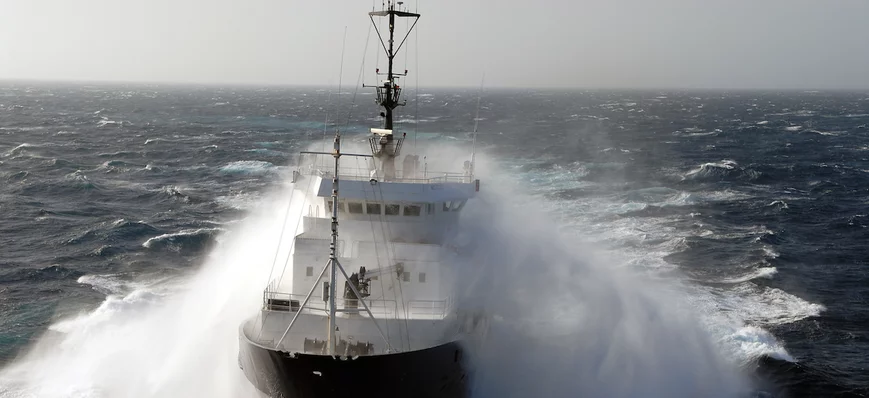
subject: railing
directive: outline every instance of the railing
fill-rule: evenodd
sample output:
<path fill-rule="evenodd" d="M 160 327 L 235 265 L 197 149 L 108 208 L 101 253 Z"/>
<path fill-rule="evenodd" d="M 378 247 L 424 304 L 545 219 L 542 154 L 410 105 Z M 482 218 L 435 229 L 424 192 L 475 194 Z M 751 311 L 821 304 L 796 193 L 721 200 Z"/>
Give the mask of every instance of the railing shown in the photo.
<path fill-rule="evenodd" d="M 444 318 L 448 313 L 450 300 L 411 300 L 406 303 L 404 310 L 405 318 L 418 317 Z M 263 296 L 263 309 L 268 311 L 283 312 L 298 312 L 306 296 L 265 290 Z M 374 316 L 394 317 L 399 313 L 396 300 L 372 300 L 366 299 L 365 301 Z M 339 312 L 367 314 L 363 306 L 354 299 L 337 298 L 335 302 Z M 328 303 L 312 297 L 304 309 L 308 311 L 329 313 Z"/>
<path fill-rule="evenodd" d="M 347 167 L 347 162 L 343 163 L 339 170 L 339 178 L 343 180 L 362 181 L 369 181 L 374 178 L 378 181 L 412 183 L 469 183 L 473 182 L 473 176 L 464 172 L 446 172 L 422 170 L 416 169 L 412 172 L 405 173 L 401 167 L 397 167 L 394 178 L 386 179 L 381 171 L 367 164 L 368 160 L 364 160 L 365 167 Z M 335 163 L 329 162 L 318 162 L 301 162 L 298 171 L 299 175 L 319 176 L 325 178 L 332 178 Z"/>
<path fill-rule="evenodd" d="M 412 316 L 425 316 L 435 318 L 442 318 L 446 315 L 449 308 L 449 300 L 412 300 L 407 303 L 406 313 L 406 317 L 409 318 Z"/>
<path fill-rule="evenodd" d="M 299 310 L 303 301 L 304 303 L 305 296 L 293 294 L 277 292 L 266 290 L 263 296 L 263 309 L 270 311 L 287 312 L 295 312 Z M 397 308 L 397 303 L 393 300 L 370 300 L 366 299 L 365 301 L 374 316 L 394 317 L 398 313 Z M 363 306 L 354 299 L 344 299 L 343 297 L 334 299 L 339 312 L 352 313 L 367 314 Z M 312 297 L 305 306 L 305 310 L 316 312 L 321 312 L 328 313 L 329 309 L 328 302 Z"/>

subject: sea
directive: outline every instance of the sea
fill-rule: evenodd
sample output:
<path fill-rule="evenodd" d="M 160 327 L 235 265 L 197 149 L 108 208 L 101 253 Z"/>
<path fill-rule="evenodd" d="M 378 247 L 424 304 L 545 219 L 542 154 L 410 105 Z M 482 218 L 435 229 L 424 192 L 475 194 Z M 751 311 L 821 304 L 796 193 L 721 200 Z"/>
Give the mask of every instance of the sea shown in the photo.
<path fill-rule="evenodd" d="M 697 391 L 724 391 L 700 369 L 714 360 L 716 372 L 732 372 L 753 397 L 869 397 L 869 117 L 869 92 L 471 89 L 408 89 L 406 106 L 399 108 L 395 130 L 405 133 L 405 154 L 441 144 L 476 154 L 484 200 L 536 212 L 535 223 L 577 247 L 596 274 L 563 270 L 557 284 L 529 276 L 550 262 L 494 271 L 524 283 L 523 297 L 546 297 L 554 288 L 570 288 L 585 315 L 576 319 L 569 307 L 523 331 L 526 339 L 559 337 L 560 351 L 535 350 L 532 369 L 519 341 L 501 350 L 516 353 L 499 362 L 502 381 L 490 376 L 489 383 L 535 385 L 531 392 L 502 388 L 496 396 L 698 397 Z M 364 144 L 369 128 L 382 126 L 372 92 L 353 88 L 273 87 L 3 82 L 0 91 L 0 397 L 136 397 L 247 396 L 235 359 L 238 297 L 254 297 L 252 312 L 266 280 L 248 281 L 243 275 L 262 271 L 249 259 L 273 249 L 255 243 L 289 238 L 254 232 L 262 219 L 283 219 L 288 210 L 282 200 L 300 151 L 328 147 L 337 129 L 347 142 Z M 594 355 L 570 349 L 573 340 L 606 345 L 610 335 L 621 341 Z M 637 291 L 656 300 L 642 300 L 649 311 L 626 311 Z M 598 284 L 570 283 L 571 279 L 592 277 Z M 665 322 L 674 313 L 687 322 Z M 528 381 L 545 376 L 545 387 Z"/>

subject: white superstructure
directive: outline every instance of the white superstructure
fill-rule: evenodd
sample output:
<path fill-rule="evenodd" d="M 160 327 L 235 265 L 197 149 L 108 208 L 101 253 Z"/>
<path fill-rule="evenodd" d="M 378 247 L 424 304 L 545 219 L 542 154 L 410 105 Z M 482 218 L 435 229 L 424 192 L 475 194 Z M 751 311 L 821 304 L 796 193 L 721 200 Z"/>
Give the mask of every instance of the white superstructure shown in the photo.
<path fill-rule="evenodd" d="M 291 259 L 286 268 L 264 291 L 260 330 L 253 334 L 257 342 L 287 352 L 325 353 L 328 349 L 331 308 L 334 304 L 335 348 L 337 355 L 369 355 L 421 349 L 444 343 L 460 332 L 454 301 L 455 252 L 443 244 L 454 233 L 460 211 L 479 189 L 479 180 L 474 180 L 466 161 L 465 170 L 459 173 L 431 172 L 419 167 L 418 156 L 405 155 L 401 168 L 393 168 L 388 176 L 373 155 L 340 154 L 343 162 L 357 167 L 337 167 L 339 190 L 337 208 L 333 209 L 333 186 L 336 168 L 325 165 L 335 154 L 304 152 L 298 169 L 294 174 L 294 188 L 307 196 L 301 231 L 294 238 Z M 347 275 L 337 271 L 335 281 L 335 298 L 330 297 L 330 246 L 332 239 L 332 209 L 337 217 L 335 257 Z M 384 131 L 372 131 L 373 142 L 383 136 Z M 360 302 L 352 287 L 357 289 L 364 302 Z"/>

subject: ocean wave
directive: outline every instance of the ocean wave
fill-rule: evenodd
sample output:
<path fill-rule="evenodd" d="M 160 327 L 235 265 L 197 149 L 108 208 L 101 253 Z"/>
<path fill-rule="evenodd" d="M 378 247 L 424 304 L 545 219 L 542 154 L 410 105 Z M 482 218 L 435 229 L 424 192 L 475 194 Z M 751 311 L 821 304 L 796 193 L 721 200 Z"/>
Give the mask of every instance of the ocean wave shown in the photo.
<path fill-rule="evenodd" d="M 130 290 L 130 283 L 119 278 L 115 275 L 84 275 L 78 278 L 77 283 L 89 285 L 96 290 L 108 295 L 111 294 L 119 294 L 124 293 Z"/>
<path fill-rule="evenodd" d="M 724 343 L 738 348 L 740 356 L 747 360 L 751 360 L 767 356 L 780 360 L 790 362 L 796 362 L 796 360 L 789 354 L 781 343 L 769 332 L 760 327 L 752 326 L 745 326 L 738 329 L 733 333 L 726 336 L 722 339 Z"/>
<path fill-rule="evenodd" d="M 146 172 L 153 172 L 157 173 L 162 171 L 162 168 L 154 165 L 150 163 L 147 163 L 143 168 L 139 169 L 139 171 Z"/>
<path fill-rule="evenodd" d="M 254 149 L 248 149 L 244 152 L 250 152 L 260 154 L 265 156 L 278 157 L 288 157 L 288 154 L 284 152 L 263 148 L 258 148 Z"/>
<path fill-rule="evenodd" d="M 255 207 L 260 198 L 260 194 L 239 192 L 231 195 L 219 196 L 214 200 L 219 204 L 231 208 L 241 210 L 249 210 Z"/>
<path fill-rule="evenodd" d="M 146 288 L 140 288 L 125 295 L 115 294 L 108 295 L 98 308 L 90 312 L 68 319 L 57 322 L 49 326 L 49 330 L 62 333 L 70 333 L 74 331 L 86 333 L 90 330 L 96 329 L 111 321 L 117 322 L 126 319 L 133 319 L 145 310 L 154 306 L 162 299 L 163 295 Z M 90 284 L 93 280 L 79 282 L 85 284 Z"/>
<path fill-rule="evenodd" d="M 722 279 L 722 283 L 731 283 L 731 284 L 748 282 L 749 281 L 762 278 L 767 279 L 772 279 L 774 275 L 778 273 L 778 270 L 774 267 L 761 267 L 750 273 L 742 276 L 731 278 Z"/>
<path fill-rule="evenodd" d="M 5 177 L 8 182 L 16 182 L 23 181 L 31 174 L 27 171 L 18 171 L 20 172 L 13 173 Z"/>
<path fill-rule="evenodd" d="M 0 281 L 6 283 L 27 281 L 37 283 L 42 283 L 47 281 L 62 280 L 77 278 L 84 274 L 80 271 L 58 265 L 52 265 L 47 267 L 37 268 L 23 268 L 13 269 L 0 275 Z"/>
<path fill-rule="evenodd" d="M 778 325 L 792 323 L 806 318 L 819 316 L 826 308 L 822 305 L 809 302 L 777 288 L 757 285 L 749 281 L 738 284 L 732 288 L 732 294 L 724 299 L 723 305 L 730 310 L 738 314 L 748 323 L 758 325 Z"/>
<path fill-rule="evenodd" d="M 109 244 L 123 244 L 140 237 L 159 232 L 159 230 L 143 221 L 132 221 L 123 218 L 112 221 L 109 221 L 101 223 L 94 227 L 88 229 L 65 241 L 64 244 L 71 245 L 76 245 L 88 242 L 100 241 Z"/>
<path fill-rule="evenodd" d="M 12 149 L 8 151 L 3 155 L 6 157 L 18 157 L 26 154 L 27 150 L 28 151 L 41 146 L 33 144 L 27 143 L 22 143 Z"/>
<path fill-rule="evenodd" d="M 182 230 L 178 232 L 165 234 L 150 238 L 141 245 L 148 249 L 154 250 L 185 251 L 200 251 L 209 245 L 218 234 L 225 230 L 221 228 L 202 228 L 194 229 Z"/>
<path fill-rule="evenodd" d="M 749 168 L 740 167 L 736 161 L 726 159 L 718 162 L 711 162 L 702 164 L 697 168 L 686 173 L 682 176 L 682 180 L 716 181 L 724 180 L 743 179 L 754 181 L 763 177 L 763 173 Z"/>
<path fill-rule="evenodd" d="M 142 156 L 142 152 L 130 151 L 114 151 L 116 152 L 111 152 L 99 153 L 97 156 L 101 158 L 108 158 L 129 157 L 135 157 Z"/>
<path fill-rule="evenodd" d="M 73 186 L 77 188 L 84 189 L 94 189 L 99 188 L 96 184 L 92 182 L 86 174 L 81 170 L 76 170 L 74 173 L 70 173 L 64 176 L 64 180 L 69 183 Z"/>
<path fill-rule="evenodd" d="M 125 124 L 123 121 L 119 121 L 111 120 L 107 117 L 101 117 L 101 120 L 97 122 L 97 126 L 102 128 L 103 127 L 121 127 Z"/>
<path fill-rule="evenodd" d="M 132 164 L 122 160 L 110 160 L 102 163 L 97 169 L 108 173 L 125 172 L 141 166 Z"/>
<path fill-rule="evenodd" d="M 221 172 L 229 174 L 247 174 L 258 175 L 271 173 L 276 168 L 272 163 L 263 161 L 249 161 L 237 161 L 229 163 L 220 168 Z"/>
<path fill-rule="evenodd" d="M 163 138 L 148 138 L 144 143 L 144 145 L 149 145 L 159 143 L 170 143 L 175 141 Z"/>
<path fill-rule="evenodd" d="M 768 207 L 772 207 L 777 209 L 780 210 L 789 209 L 788 205 L 785 201 L 781 200 L 775 200 L 767 205 Z"/>
<path fill-rule="evenodd" d="M 153 197 L 156 192 L 157 199 L 166 199 L 166 198 L 183 203 L 189 204 L 194 203 L 200 203 L 203 201 L 188 193 L 186 188 L 183 188 L 176 185 L 167 185 L 155 190 L 150 190 L 148 197 Z"/>

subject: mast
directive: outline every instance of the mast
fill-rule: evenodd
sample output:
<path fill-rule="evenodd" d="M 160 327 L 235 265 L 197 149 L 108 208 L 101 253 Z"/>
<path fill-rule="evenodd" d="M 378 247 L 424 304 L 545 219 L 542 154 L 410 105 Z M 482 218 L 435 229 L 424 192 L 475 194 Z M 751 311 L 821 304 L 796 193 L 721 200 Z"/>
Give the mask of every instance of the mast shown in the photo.
<path fill-rule="evenodd" d="M 407 76 L 407 69 L 403 73 L 394 73 L 394 59 L 418 21 L 420 14 L 399 10 L 403 4 L 402 0 L 397 3 L 398 8 L 393 0 L 389 0 L 387 9 L 382 11 L 373 11 L 369 13 L 370 18 L 378 35 L 387 58 L 388 66 L 385 81 L 375 87 L 377 91 L 377 97 L 376 101 L 384 110 L 381 114 L 384 118 L 384 129 L 372 129 L 372 135 L 369 139 L 372 152 L 375 157 L 381 160 L 385 179 L 394 179 L 395 170 L 394 161 L 395 157 L 399 155 L 402 142 L 405 134 L 400 137 L 395 137 L 393 133 L 394 110 L 399 106 L 404 106 L 406 102 L 400 102 L 401 88 L 397 83 L 399 76 Z M 395 46 L 395 24 L 396 18 L 414 18 L 413 23 L 399 44 Z M 388 37 L 386 43 L 374 19 L 374 17 L 388 17 Z M 383 75 L 377 68 L 377 76 Z"/>
<path fill-rule="evenodd" d="M 333 152 L 334 162 L 334 173 L 332 181 L 332 187 L 331 198 L 332 202 L 330 255 L 329 258 L 330 278 L 328 287 L 329 291 L 329 316 L 328 321 L 329 333 L 328 342 L 330 355 L 334 355 L 336 343 L 335 333 L 336 325 L 336 304 L 335 300 L 337 273 L 338 264 L 337 260 L 336 249 L 338 238 L 338 212 L 339 160 L 341 155 L 340 148 L 340 133 L 336 133 Z"/>

